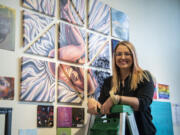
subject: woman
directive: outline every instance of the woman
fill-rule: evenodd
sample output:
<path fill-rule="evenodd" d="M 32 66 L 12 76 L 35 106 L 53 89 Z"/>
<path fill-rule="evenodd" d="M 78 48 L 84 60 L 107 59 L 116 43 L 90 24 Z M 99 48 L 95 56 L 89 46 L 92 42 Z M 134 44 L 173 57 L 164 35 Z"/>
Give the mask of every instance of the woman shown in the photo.
<path fill-rule="evenodd" d="M 99 99 L 98 98 L 99 102 L 93 99 L 94 98 L 89 98 L 88 103 L 88 112 L 93 114 L 97 114 L 97 107 L 100 108 L 101 113 L 104 114 L 108 114 L 108 117 L 119 117 L 118 115 L 114 115 L 110 114 L 110 108 L 115 104 L 124 104 L 129 105 L 134 109 L 134 113 L 137 125 L 139 132 L 140 135 L 155 135 L 156 131 L 156 130 L 152 122 L 152 117 L 151 113 L 150 104 L 152 103 L 152 99 L 154 90 L 154 86 L 152 78 L 150 73 L 147 71 L 142 70 L 139 66 L 137 60 L 137 58 L 134 46 L 129 42 L 127 41 L 121 41 L 123 42 L 119 42 L 115 49 L 115 52 L 113 56 L 113 76 L 104 80 L 104 84 L 102 87 Z"/>

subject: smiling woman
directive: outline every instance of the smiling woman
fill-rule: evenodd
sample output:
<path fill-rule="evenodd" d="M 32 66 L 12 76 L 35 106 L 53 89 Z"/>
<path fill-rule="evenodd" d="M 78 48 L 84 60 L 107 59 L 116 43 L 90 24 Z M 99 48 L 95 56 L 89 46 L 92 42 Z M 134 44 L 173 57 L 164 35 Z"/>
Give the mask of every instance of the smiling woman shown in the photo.
<path fill-rule="evenodd" d="M 134 109 L 134 113 L 137 125 L 139 132 L 140 135 L 155 135 L 156 131 L 156 129 L 153 124 L 152 122 L 152 118 L 150 104 L 152 103 L 152 99 L 154 90 L 154 84 L 151 75 L 148 71 L 141 69 L 141 68 L 138 64 L 135 49 L 133 45 L 130 42 L 126 41 L 121 41 L 123 42 L 119 42 L 115 48 L 115 53 L 114 53 L 112 62 L 113 66 L 112 71 L 113 69 L 113 76 L 106 79 L 104 81 L 100 94 L 99 101 L 94 100 L 96 99 L 90 98 L 88 101 L 88 112 L 93 114 L 97 114 L 98 107 L 100 109 L 102 114 L 107 114 L 107 117 L 111 118 L 114 117 L 119 117 L 119 114 L 109 114 L 110 112 L 111 107 L 115 104 L 122 104 L 129 105 Z M 130 134 L 127 129 L 126 134 L 126 135 Z"/>

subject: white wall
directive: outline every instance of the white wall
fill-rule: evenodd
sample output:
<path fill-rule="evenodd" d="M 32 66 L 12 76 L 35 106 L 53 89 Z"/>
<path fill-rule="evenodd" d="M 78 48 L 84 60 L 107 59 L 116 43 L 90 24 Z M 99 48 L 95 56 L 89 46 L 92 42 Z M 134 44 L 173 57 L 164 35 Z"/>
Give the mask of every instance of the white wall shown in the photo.
<path fill-rule="evenodd" d="M 171 103 L 180 103 L 180 89 L 179 91 L 180 85 L 180 69 L 179 71 L 180 63 L 180 37 L 179 39 L 180 31 L 180 0 L 100 0 L 114 8 L 124 12 L 129 16 L 130 20 L 130 41 L 135 45 L 139 60 L 140 65 L 145 69 L 150 70 L 154 75 L 159 83 L 168 84 L 170 88 L 170 99 Z M 179 135 L 180 131 L 180 127 L 174 126 L 174 134 Z"/>
<path fill-rule="evenodd" d="M 180 92 L 178 88 L 180 88 L 180 70 L 178 69 L 180 65 L 180 60 L 177 59 L 180 58 L 180 37 L 179 39 L 180 31 L 180 0 L 100 0 L 114 8 L 124 12 L 129 16 L 130 20 L 130 40 L 136 47 L 140 64 L 143 68 L 151 71 L 154 75 L 159 83 L 169 84 L 170 88 L 171 103 L 180 103 L 180 97 L 179 99 Z M 14 1 L 10 0 L 0 0 L 0 4 L 16 9 L 17 16 L 16 23 L 16 53 L 14 52 L 4 50 L 0 50 L 0 76 L 12 76 L 16 78 L 15 83 L 15 101 L 4 101 L 0 100 L 0 107 L 13 107 L 12 135 L 18 135 L 18 129 L 27 129 L 36 128 L 36 116 L 33 114 L 36 114 L 36 104 L 22 103 L 18 101 L 19 89 L 19 68 L 18 59 L 22 56 L 19 43 L 20 39 L 20 13 L 19 4 L 17 0 Z M 38 129 L 38 135 L 56 135 L 56 130 L 55 126 L 53 128 L 48 128 Z M 177 134 L 180 133 L 180 127 L 174 126 L 174 131 L 175 135 L 179 135 Z M 73 134 L 79 130 L 80 129 L 73 129 Z M 82 105 L 86 108 L 86 102 Z M 56 126 L 56 121 L 53 122 Z M 55 114 L 56 117 L 56 111 Z"/>

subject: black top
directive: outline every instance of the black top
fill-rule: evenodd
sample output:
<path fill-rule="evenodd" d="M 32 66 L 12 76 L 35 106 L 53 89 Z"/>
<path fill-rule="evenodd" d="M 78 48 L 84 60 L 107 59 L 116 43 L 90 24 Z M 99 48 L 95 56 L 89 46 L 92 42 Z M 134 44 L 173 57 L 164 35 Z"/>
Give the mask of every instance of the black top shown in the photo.
<path fill-rule="evenodd" d="M 146 72 L 148 74 L 150 81 L 146 81 L 148 80 L 144 78 L 143 80 L 144 81 L 139 83 L 136 90 L 130 90 L 130 84 L 131 78 L 130 76 L 126 78 L 124 87 L 123 88 L 121 84 L 120 86 L 121 86 L 120 90 L 122 91 L 119 91 L 115 94 L 132 97 L 137 97 L 139 101 L 139 109 L 138 111 L 134 111 L 134 113 L 137 125 L 139 132 L 140 135 L 155 135 L 156 131 L 156 129 L 152 122 L 152 118 L 150 104 L 152 103 L 152 99 L 154 91 L 154 84 L 151 76 L 149 72 L 147 71 L 143 71 Z M 109 97 L 109 92 L 111 88 L 111 81 L 112 77 L 108 77 L 110 78 L 105 79 L 100 93 L 99 101 L 102 105 Z M 110 117 L 119 117 L 119 115 L 110 115 Z"/>

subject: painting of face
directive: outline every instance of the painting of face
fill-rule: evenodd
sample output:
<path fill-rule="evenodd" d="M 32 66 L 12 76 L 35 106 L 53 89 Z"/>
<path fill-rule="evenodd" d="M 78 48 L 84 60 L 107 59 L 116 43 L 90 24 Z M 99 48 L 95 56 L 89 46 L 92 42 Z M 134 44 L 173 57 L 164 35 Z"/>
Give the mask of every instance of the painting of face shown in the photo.
<path fill-rule="evenodd" d="M 115 54 L 115 58 L 116 64 L 120 69 L 121 70 L 127 69 L 125 70 L 129 69 L 129 71 L 133 63 L 132 53 L 130 51 L 126 46 L 121 45 L 117 47 Z"/>

